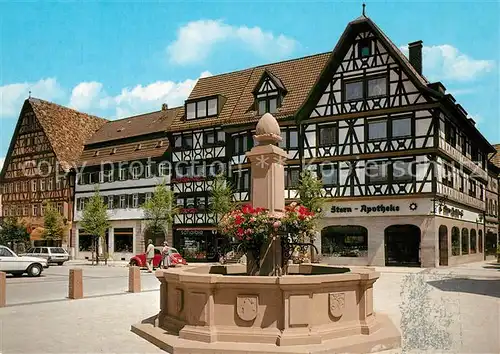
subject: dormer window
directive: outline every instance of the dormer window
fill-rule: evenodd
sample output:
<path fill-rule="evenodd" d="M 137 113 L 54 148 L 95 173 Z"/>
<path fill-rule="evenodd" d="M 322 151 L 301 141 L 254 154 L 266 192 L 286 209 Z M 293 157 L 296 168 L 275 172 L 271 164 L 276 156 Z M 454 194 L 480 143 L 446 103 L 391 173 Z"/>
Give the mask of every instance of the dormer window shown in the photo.
<path fill-rule="evenodd" d="M 95 158 L 96 157 L 99 156 L 99 152 L 97 149 L 94 153 Z"/>
<path fill-rule="evenodd" d="M 117 148 L 113 148 L 110 153 L 111 155 L 116 154 L 117 150 Z"/>
<path fill-rule="evenodd" d="M 211 99 L 206 99 L 194 102 L 190 102 L 186 103 L 186 119 L 190 120 L 191 119 L 196 119 L 216 116 L 218 112 L 217 111 L 217 98 L 209 98 Z"/>
<path fill-rule="evenodd" d="M 281 105 L 282 98 L 286 91 L 282 82 L 276 77 L 270 73 L 266 71 L 263 76 L 259 83 L 256 87 L 254 91 L 255 101 L 255 109 L 260 116 L 266 113 L 275 113 Z"/>

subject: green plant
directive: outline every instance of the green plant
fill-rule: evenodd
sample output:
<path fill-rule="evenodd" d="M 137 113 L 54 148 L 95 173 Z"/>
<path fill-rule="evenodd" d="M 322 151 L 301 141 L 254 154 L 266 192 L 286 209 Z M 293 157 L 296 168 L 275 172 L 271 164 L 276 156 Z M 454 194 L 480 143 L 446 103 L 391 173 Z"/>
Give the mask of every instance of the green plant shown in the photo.
<path fill-rule="evenodd" d="M 144 203 L 141 207 L 143 210 L 148 229 L 154 233 L 162 233 L 166 235 L 171 227 L 174 219 L 174 216 L 178 214 L 180 210 L 179 206 L 175 203 L 175 195 L 173 191 L 167 188 L 164 181 L 161 184 L 157 185 L 151 198 Z"/>
<path fill-rule="evenodd" d="M 217 221 L 220 221 L 224 215 L 228 213 L 235 208 L 234 191 L 231 183 L 227 180 L 223 174 L 218 174 L 213 181 L 212 188 L 210 194 L 212 198 L 212 203 L 209 209 L 211 213 L 215 214 L 217 218 Z"/>
<path fill-rule="evenodd" d="M 64 237 L 65 229 L 64 222 L 62 217 L 58 210 L 54 207 L 52 203 L 47 202 L 45 206 L 44 219 L 44 230 L 42 234 L 42 238 L 46 240 L 58 240 L 62 241 Z"/>
<path fill-rule="evenodd" d="M 105 262 L 107 265 L 108 251 L 105 236 L 106 232 L 110 225 L 107 213 L 107 207 L 104 202 L 102 197 L 100 196 L 98 184 L 95 188 L 94 194 L 85 205 L 83 212 L 81 224 L 84 230 L 89 234 L 95 237 L 94 243 L 95 243 L 102 239 L 104 246 L 104 256 Z M 95 257 L 97 265 L 99 261 L 99 249 L 98 244 L 95 244 L 96 257 Z"/>
<path fill-rule="evenodd" d="M 27 226 L 20 222 L 14 217 L 6 217 L 0 224 L 0 244 L 9 245 L 12 249 L 16 243 L 24 243 L 29 242 L 30 236 L 27 230 Z"/>

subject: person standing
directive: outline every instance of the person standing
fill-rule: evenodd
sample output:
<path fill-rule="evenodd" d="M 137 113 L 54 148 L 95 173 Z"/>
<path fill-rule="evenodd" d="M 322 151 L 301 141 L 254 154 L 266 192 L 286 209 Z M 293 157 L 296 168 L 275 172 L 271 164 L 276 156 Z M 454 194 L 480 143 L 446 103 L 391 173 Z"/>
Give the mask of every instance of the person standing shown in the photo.
<path fill-rule="evenodd" d="M 168 243 L 166 240 L 164 243 L 164 246 L 162 250 L 162 261 L 163 267 L 164 269 L 168 269 L 170 266 L 170 259 Z"/>
<path fill-rule="evenodd" d="M 151 273 L 152 273 L 153 269 L 154 250 L 155 250 L 153 243 L 153 242 L 150 238 L 148 241 L 148 245 L 146 251 L 146 255 L 148 272 Z"/>

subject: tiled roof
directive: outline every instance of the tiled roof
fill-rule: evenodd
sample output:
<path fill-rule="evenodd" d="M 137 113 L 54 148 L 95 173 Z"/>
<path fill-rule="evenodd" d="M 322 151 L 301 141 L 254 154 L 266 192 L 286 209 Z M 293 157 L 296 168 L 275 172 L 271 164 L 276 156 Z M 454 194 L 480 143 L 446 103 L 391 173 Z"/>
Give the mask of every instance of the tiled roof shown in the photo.
<path fill-rule="evenodd" d="M 496 144 L 492 146 L 496 149 L 497 153 L 494 155 L 492 153 L 490 156 L 491 159 L 491 155 L 493 155 L 491 162 L 500 168 L 500 144 Z"/>
<path fill-rule="evenodd" d="M 78 158 L 83 150 L 84 142 L 92 136 L 106 121 L 105 119 L 79 112 L 75 110 L 36 98 L 29 98 L 28 101 L 31 106 L 33 111 L 44 131 L 62 168 L 68 171 L 77 162 Z"/>
<path fill-rule="evenodd" d="M 222 96 L 223 105 L 218 117 L 188 121 L 184 120 L 184 112 L 178 112 L 169 131 L 175 131 L 200 128 L 220 124 L 241 124 L 255 122 L 260 118 L 253 105 L 254 101 L 253 90 L 266 70 L 273 75 L 273 79 L 279 78 L 282 85 L 286 88 L 287 92 L 282 101 L 282 105 L 274 115 L 278 119 L 294 115 L 306 98 L 309 92 L 315 83 L 328 60 L 331 52 L 270 64 L 243 70 L 199 79 L 188 99 L 190 100 L 217 95 Z"/>
<path fill-rule="evenodd" d="M 93 144 L 144 135 L 161 132 L 165 132 L 169 127 L 173 119 L 180 110 L 182 110 L 181 107 L 175 107 L 170 109 L 162 110 L 112 121 L 108 122 L 104 125 L 91 137 L 86 141 L 86 145 Z"/>
<path fill-rule="evenodd" d="M 150 158 L 156 158 L 164 155 L 168 149 L 168 139 L 165 137 L 156 139 L 148 138 L 142 140 L 126 143 L 122 141 L 118 141 L 116 145 L 101 147 L 97 147 L 88 149 L 86 148 L 81 155 L 78 164 L 80 166 L 90 166 L 99 165 L 102 163 L 128 162 Z"/>

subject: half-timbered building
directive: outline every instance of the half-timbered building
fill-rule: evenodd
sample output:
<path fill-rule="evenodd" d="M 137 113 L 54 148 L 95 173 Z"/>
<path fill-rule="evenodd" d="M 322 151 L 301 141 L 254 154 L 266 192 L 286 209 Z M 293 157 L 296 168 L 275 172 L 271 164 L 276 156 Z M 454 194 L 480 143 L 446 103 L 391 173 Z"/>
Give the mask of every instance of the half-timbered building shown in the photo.
<path fill-rule="evenodd" d="M 484 233 L 485 237 L 484 246 L 485 258 L 495 258 L 496 256 L 499 242 L 500 214 L 500 188 L 499 184 L 500 180 L 500 144 L 494 145 L 497 151 L 496 153 L 490 155 L 488 166 L 488 182 L 486 191 L 485 212 L 485 224 Z"/>
<path fill-rule="evenodd" d="M 166 131 L 174 117 L 181 108 L 169 108 L 164 104 L 162 110 L 108 122 L 99 129 L 86 143 L 79 160 L 79 166 L 75 191 L 75 221 L 74 226 L 76 257 L 82 259 L 89 259 L 92 255 L 93 239 L 81 226 L 82 215 L 85 205 L 94 194 L 97 186 L 107 208 L 110 224 L 105 237 L 105 242 L 101 239 L 100 254 L 104 251 L 103 247 L 107 247 L 107 251 L 111 258 L 117 260 L 129 260 L 132 255 L 145 251 L 145 237 L 152 239 L 156 245 L 161 245 L 168 235 L 148 232 L 142 206 L 152 195 L 157 185 L 163 183 L 169 187 L 170 181 L 170 169 L 166 154 L 169 146 Z M 172 242 L 170 233 L 167 241 Z"/>
<path fill-rule="evenodd" d="M 3 217 L 15 217 L 25 222 L 30 230 L 43 226 L 43 219 L 46 202 L 50 202 L 59 210 L 67 227 L 67 233 L 63 243 L 70 242 L 71 236 L 70 230 L 73 219 L 74 169 L 79 156 L 83 149 L 84 141 L 92 136 L 106 121 L 100 118 L 82 113 L 50 102 L 35 98 L 30 98 L 24 101 L 0 176 L 0 184 L 2 191 Z"/>
<path fill-rule="evenodd" d="M 204 258 L 212 254 L 217 246 L 214 216 L 206 211 L 210 201 L 210 171 L 222 167 L 234 181 L 237 201 L 250 202 L 250 166 L 244 154 L 253 146 L 252 134 L 257 120 L 266 112 L 272 113 L 279 121 L 282 131 L 282 146 L 288 153 L 285 182 L 288 201 L 298 198 L 296 188 L 301 170 L 310 169 L 323 181 L 325 205 L 318 242 L 324 259 L 332 263 L 353 264 L 435 266 L 479 260 L 484 256 L 483 235 L 486 187 L 488 182 L 487 156 L 495 150 L 477 129 L 474 122 L 440 82 L 430 83 L 422 73 L 422 41 L 409 43 L 408 59 L 371 19 L 364 15 L 349 23 L 332 52 L 252 68 L 200 79 L 185 103 L 185 110 L 176 115 L 169 132 L 174 167 L 172 185 L 186 211 L 175 220 L 174 245 L 196 258 Z"/>

